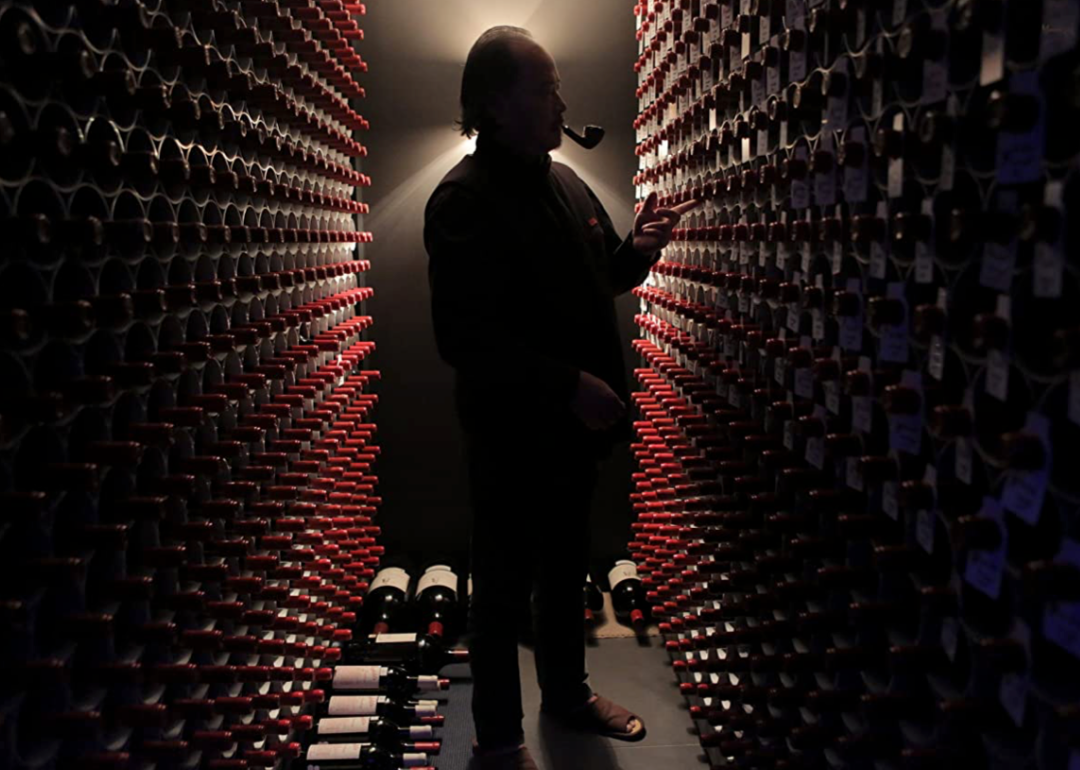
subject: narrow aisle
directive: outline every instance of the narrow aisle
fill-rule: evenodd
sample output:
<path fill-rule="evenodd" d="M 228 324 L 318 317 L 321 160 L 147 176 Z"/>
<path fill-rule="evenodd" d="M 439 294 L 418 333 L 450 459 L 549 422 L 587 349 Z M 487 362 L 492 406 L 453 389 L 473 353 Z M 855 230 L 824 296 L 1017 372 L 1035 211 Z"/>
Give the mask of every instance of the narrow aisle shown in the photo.
<path fill-rule="evenodd" d="M 648 735 L 640 743 L 629 743 L 570 731 L 539 715 L 540 693 L 536 683 L 532 651 L 524 646 L 520 648 L 526 740 L 541 770 L 703 770 L 702 749 L 688 729 L 690 722 L 670 669 L 659 637 L 602 639 L 590 645 L 588 659 L 591 687 L 641 715 L 648 727 Z M 455 679 L 445 708 L 444 749 L 438 763 L 440 770 L 470 770 L 469 748 L 473 738 L 469 705 L 472 689 L 469 682 Z"/>

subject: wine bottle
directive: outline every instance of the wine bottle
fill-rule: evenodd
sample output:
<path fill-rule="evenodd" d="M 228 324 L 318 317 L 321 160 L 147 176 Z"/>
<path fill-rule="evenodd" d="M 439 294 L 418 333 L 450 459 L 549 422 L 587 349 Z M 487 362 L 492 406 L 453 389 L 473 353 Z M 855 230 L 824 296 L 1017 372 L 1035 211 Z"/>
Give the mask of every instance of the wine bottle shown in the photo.
<path fill-rule="evenodd" d="M 347 664 L 376 664 L 389 663 L 397 665 L 413 673 L 433 674 L 445 666 L 468 661 L 468 651 L 447 649 L 441 638 L 427 634 L 405 633 L 383 633 L 369 636 L 366 642 L 353 642 L 345 644 L 342 661 Z"/>
<path fill-rule="evenodd" d="M 356 743 L 332 743 L 328 744 L 316 744 L 308 748 L 304 756 L 304 761 L 308 770 L 383 770 L 394 770 L 405 767 L 424 767 L 428 765 L 428 758 L 426 754 L 418 753 L 408 753 L 400 754 L 370 744 Z"/>
<path fill-rule="evenodd" d="M 624 622 L 629 622 L 636 630 L 642 630 L 646 622 L 647 602 L 644 588 L 635 563 L 629 560 L 619 560 L 608 574 L 612 602 L 617 618 Z"/>
<path fill-rule="evenodd" d="M 379 634 L 388 632 L 395 625 L 407 603 L 411 578 L 404 569 L 397 567 L 388 567 L 380 571 L 370 585 L 363 607 L 363 628 L 366 632 Z"/>
<path fill-rule="evenodd" d="M 373 665 L 359 666 L 347 666 L 338 666 L 334 669 L 333 688 L 336 692 L 384 692 L 393 697 L 405 697 L 419 691 L 428 692 L 447 689 L 448 681 L 433 675 L 410 676 L 405 669 L 398 667 L 385 667 Z"/>
<path fill-rule="evenodd" d="M 420 725 L 401 727 L 391 721 L 378 717 L 347 717 L 324 717 L 316 723 L 312 738 L 313 742 L 347 743 L 356 742 L 365 742 L 396 751 L 403 750 L 414 752 L 437 753 L 441 744 L 433 739 L 433 728 L 429 725 Z"/>
<path fill-rule="evenodd" d="M 427 635 L 440 638 L 448 625 L 452 626 L 459 605 L 457 592 L 458 576 L 446 565 L 433 565 L 428 567 L 417 583 L 415 599 L 419 627 L 426 630 Z"/>
<path fill-rule="evenodd" d="M 400 725 L 411 725 L 415 724 L 437 726 L 442 724 L 444 717 L 438 714 L 437 701 L 428 700 L 412 701 L 399 701 L 383 695 L 332 695 L 328 700 L 317 704 L 314 712 L 317 717 L 379 717 Z"/>

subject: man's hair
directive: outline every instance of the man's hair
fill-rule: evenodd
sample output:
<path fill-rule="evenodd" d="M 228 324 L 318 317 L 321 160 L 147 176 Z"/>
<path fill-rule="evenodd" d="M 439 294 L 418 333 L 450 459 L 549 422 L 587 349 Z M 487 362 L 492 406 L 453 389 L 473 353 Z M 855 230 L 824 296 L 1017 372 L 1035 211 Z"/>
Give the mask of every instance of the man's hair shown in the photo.
<path fill-rule="evenodd" d="M 532 39 L 531 33 L 523 28 L 503 25 L 490 28 L 477 39 L 470 50 L 465 64 L 460 94 L 461 116 L 455 123 L 463 136 L 471 138 L 473 134 L 492 124 L 487 110 L 492 96 L 504 92 L 516 82 L 520 67 L 513 50 L 513 43 L 522 39 Z"/>

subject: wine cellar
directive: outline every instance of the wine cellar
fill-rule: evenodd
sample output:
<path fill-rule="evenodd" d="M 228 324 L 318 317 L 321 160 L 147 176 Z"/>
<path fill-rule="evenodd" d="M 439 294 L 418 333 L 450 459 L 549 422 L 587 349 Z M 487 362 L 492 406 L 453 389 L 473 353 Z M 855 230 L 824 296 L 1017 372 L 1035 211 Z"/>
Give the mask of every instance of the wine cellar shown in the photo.
<path fill-rule="evenodd" d="M 633 120 L 588 132 L 558 157 L 581 171 L 618 221 L 687 205 L 639 285 L 615 301 L 627 330 L 630 441 L 617 450 L 594 506 L 593 549 L 584 594 L 591 682 L 649 723 L 649 738 L 633 745 L 534 727 L 539 698 L 526 670 L 526 741 L 544 770 L 720 770 L 1080 769 L 1080 287 L 1080 236 L 1069 219 L 1080 207 L 1080 0 L 596 0 L 614 66 L 589 65 L 606 99 L 569 107 Z M 443 14 L 501 17 L 496 0 L 448 0 L 447 10 L 412 0 L 0 0 L 0 651 L 0 767 L 14 770 L 320 768 L 487 770 L 473 757 L 469 521 L 454 514 L 460 467 L 443 457 L 450 387 L 442 388 L 429 328 L 401 320 L 427 299 L 421 262 L 406 263 L 400 243 L 417 252 L 422 221 L 381 214 L 402 201 L 379 183 L 393 175 L 417 204 L 471 147 L 378 154 L 423 128 L 405 91 L 435 70 L 423 56 Z M 439 70 L 455 108 L 463 58 L 480 25 Z M 556 3 L 536 2 L 531 21 L 552 17 L 545 46 L 574 24 Z M 585 75 L 566 44 L 563 92 Z M 444 508 L 408 511 L 423 494 L 448 497 Z M 401 53 L 369 32 L 383 14 L 382 35 L 401 36 Z M 557 320 L 562 308 L 521 306 Z"/>

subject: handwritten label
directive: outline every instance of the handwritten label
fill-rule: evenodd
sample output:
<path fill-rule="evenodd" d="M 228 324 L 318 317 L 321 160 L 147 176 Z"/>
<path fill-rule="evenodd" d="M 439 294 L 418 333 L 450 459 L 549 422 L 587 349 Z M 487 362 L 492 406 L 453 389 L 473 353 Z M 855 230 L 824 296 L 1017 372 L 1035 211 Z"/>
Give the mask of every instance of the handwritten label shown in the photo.
<path fill-rule="evenodd" d="M 1043 635 L 1050 641 L 1069 652 L 1075 657 L 1080 658 L 1080 602 L 1050 601 L 1045 605 L 1043 613 Z M 1080 569 L 1080 541 L 1065 539 L 1055 561 L 1070 564 Z"/>
<path fill-rule="evenodd" d="M 1045 416 L 1035 412 L 1030 412 L 1025 422 L 1024 431 L 1039 437 L 1043 446 L 1045 462 L 1041 469 L 1010 471 L 1002 495 L 1003 507 L 1030 525 L 1035 525 L 1040 516 L 1046 492 L 1051 461 L 1051 446 L 1049 421 Z"/>
<path fill-rule="evenodd" d="M 968 551 L 964 579 L 978 591 L 995 600 L 999 597 L 1004 570 L 1007 545 L 1007 533 L 1003 523 L 1003 511 L 998 501 L 986 495 L 983 500 L 983 505 L 979 515 L 995 521 L 1001 533 L 1001 543 L 995 551 L 979 550 Z"/>

